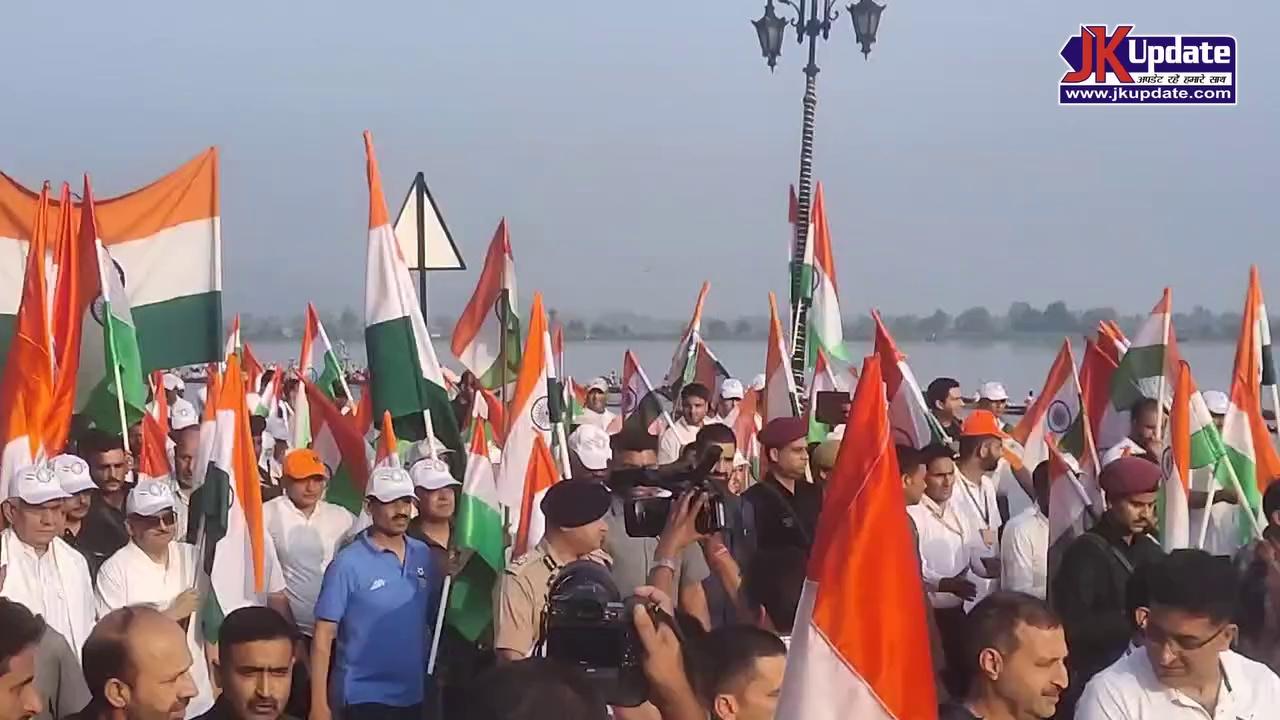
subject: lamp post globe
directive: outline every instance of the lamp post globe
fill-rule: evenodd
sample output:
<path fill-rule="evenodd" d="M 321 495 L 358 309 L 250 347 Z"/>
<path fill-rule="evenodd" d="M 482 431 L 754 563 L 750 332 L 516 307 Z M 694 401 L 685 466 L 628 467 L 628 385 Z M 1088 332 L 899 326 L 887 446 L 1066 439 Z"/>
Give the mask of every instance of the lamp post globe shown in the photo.
<path fill-rule="evenodd" d="M 765 7 L 764 15 L 759 19 L 751 22 L 756 30 L 762 53 L 771 71 L 775 69 L 778 57 L 780 56 L 784 33 L 788 24 L 786 20 L 776 14 L 773 2 L 769 0 Z"/>
<path fill-rule="evenodd" d="M 886 6 L 877 4 L 874 0 L 859 0 L 858 2 L 847 7 L 854 29 L 856 41 L 860 44 L 864 59 L 868 57 L 872 46 L 875 42 L 881 15 Z"/>

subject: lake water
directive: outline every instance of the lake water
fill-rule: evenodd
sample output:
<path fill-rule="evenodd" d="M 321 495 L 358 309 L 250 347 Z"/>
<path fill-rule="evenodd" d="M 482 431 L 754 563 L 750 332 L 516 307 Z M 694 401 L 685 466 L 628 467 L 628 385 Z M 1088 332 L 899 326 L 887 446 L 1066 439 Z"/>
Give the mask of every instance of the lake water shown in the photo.
<path fill-rule="evenodd" d="M 976 342 L 904 343 L 900 346 L 922 387 L 936 376 L 949 375 L 960 381 L 966 393 L 973 392 L 982 381 L 997 380 L 1004 383 L 1013 400 L 1021 400 L 1030 389 L 1039 392 L 1061 341 L 1043 340 Z M 620 374 L 624 352 L 629 349 L 634 352 L 653 383 L 660 383 L 670 364 L 676 340 L 656 341 L 586 341 L 566 343 L 565 360 L 568 374 L 582 380 L 615 370 Z M 1234 344 L 1219 342 L 1184 342 L 1178 345 L 1184 357 L 1192 366 L 1200 389 L 1228 389 L 1234 354 Z M 711 344 L 712 350 L 731 373 L 745 382 L 764 370 L 766 342 L 722 340 Z M 254 353 L 265 362 L 287 363 L 299 356 L 299 344 L 279 342 L 255 343 Z M 434 347 L 444 363 L 458 371 L 460 366 L 450 353 L 446 339 L 436 338 Z M 352 361 L 364 365 L 363 344 L 353 343 L 345 347 Z M 872 350 L 869 342 L 852 343 L 854 352 L 865 354 Z M 1073 350 L 1078 363 L 1084 347 L 1082 340 L 1073 339 Z"/>

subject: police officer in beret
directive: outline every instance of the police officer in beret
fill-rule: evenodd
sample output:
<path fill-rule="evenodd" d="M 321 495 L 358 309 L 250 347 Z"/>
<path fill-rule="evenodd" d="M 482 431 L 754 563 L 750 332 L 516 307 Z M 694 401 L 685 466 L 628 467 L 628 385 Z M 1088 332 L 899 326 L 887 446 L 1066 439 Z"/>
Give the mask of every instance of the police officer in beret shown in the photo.
<path fill-rule="evenodd" d="M 822 504 L 822 489 L 807 478 L 809 459 L 807 444 L 807 423 L 803 417 L 775 418 L 765 425 L 758 435 L 762 451 L 768 460 L 768 469 L 761 481 L 744 493 L 743 499 L 756 527 L 755 546 L 760 549 L 797 548 L 807 552 L 812 545 Z"/>
<path fill-rule="evenodd" d="M 576 560 L 589 558 L 608 565 L 608 556 L 601 550 L 607 533 L 605 518 L 610 509 L 610 493 L 601 483 L 586 480 L 565 480 L 552 485 L 539 505 L 546 520 L 546 533 L 534 549 L 509 563 L 495 590 L 494 646 L 499 662 L 515 661 L 530 656 L 538 639 L 550 588 L 562 567 Z"/>

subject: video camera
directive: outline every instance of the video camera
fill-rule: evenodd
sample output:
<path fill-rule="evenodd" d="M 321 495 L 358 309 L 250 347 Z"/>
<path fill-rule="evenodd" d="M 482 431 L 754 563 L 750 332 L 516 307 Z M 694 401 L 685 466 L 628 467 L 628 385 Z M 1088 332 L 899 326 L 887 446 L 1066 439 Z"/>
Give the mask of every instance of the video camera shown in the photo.
<path fill-rule="evenodd" d="M 542 634 L 547 657 L 579 668 L 607 704 L 624 707 L 634 707 L 646 702 L 649 688 L 641 666 L 643 651 L 632 622 L 633 600 L 624 601 L 607 568 L 591 560 L 580 560 L 565 565 L 551 586 Z"/>
<path fill-rule="evenodd" d="M 707 494 L 710 500 L 694 521 L 697 533 L 708 534 L 725 529 L 726 513 L 721 491 L 710 481 L 710 474 L 721 458 L 721 446 L 709 445 L 693 458 L 653 469 L 633 468 L 616 470 L 611 473 L 609 482 L 612 489 L 625 496 L 624 517 L 626 533 L 632 537 L 658 537 L 665 528 L 673 507 L 681 495 L 690 490 Z M 636 488 L 650 488 L 666 491 L 665 495 L 636 496 Z"/>

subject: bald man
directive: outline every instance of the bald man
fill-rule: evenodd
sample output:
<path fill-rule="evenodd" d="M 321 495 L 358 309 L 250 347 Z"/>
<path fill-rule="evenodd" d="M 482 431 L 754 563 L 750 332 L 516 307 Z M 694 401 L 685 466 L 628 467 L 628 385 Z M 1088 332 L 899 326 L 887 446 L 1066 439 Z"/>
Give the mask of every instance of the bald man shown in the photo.
<path fill-rule="evenodd" d="M 117 718 L 136 718 L 182 720 L 187 716 L 188 704 L 198 694 L 190 673 L 193 662 L 184 631 L 178 623 L 155 609 L 143 606 L 130 606 L 110 612 L 98 622 L 84 646 L 83 655 L 84 674 L 92 696 L 89 706 L 77 717 L 81 720 L 113 720 Z"/>

